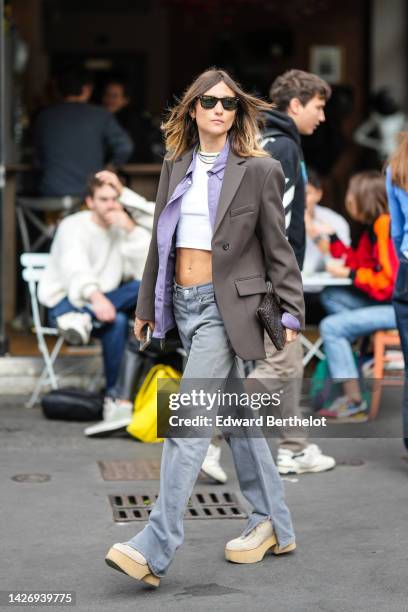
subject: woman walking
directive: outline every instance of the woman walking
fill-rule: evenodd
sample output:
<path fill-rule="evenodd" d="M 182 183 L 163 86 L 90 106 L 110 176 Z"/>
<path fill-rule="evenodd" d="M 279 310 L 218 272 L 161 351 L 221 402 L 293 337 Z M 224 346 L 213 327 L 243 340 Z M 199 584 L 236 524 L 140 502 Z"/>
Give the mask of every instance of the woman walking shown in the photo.
<path fill-rule="evenodd" d="M 138 339 L 147 323 L 159 339 L 176 325 L 188 357 L 180 391 L 188 387 L 188 379 L 199 379 L 206 391 L 218 389 L 220 380 L 239 377 L 235 357 L 251 360 L 265 358 L 263 330 L 257 320 L 256 311 L 266 291 L 265 280 L 270 279 L 282 307 L 282 318 L 288 341 L 293 340 L 303 324 L 304 306 L 300 272 L 293 252 L 285 236 L 282 200 L 284 179 L 279 163 L 273 160 L 260 148 L 257 124 L 259 113 L 270 106 L 247 94 L 224 71 L 212 69 L 200 75 L 187 90 L 164 126 L 167 154 L 162 170 L 157 197 L 152 239 L 140 290 L 136 313 L 135 334 Z M 149 584 L 158 586 L 183 540 L 183 515 L 210 442 L 209 438 L 166 438 L 163 449 L 159 496 L 145 528 L 126 544 L 116 544 L 109 550 L 106 560 L 109 565 Z M 261 560 L 268 549 L 278 555 L 295 549 L 295 539 L 290 514 L 284 499 L 283 487 L 265 438 L 231 436 L 227 439 L 232 451 L 241 490 L 253 509 L 243 534 L 225 545 L 225 558 L 238 563 L 252 563 Z"/>
<path fill-rule="evenodd" d="M 405 384 L 403 406 L 403 434 L 405 447 L 408 451 L 408 132 L 402 132 L 399 147 L 392 158 L 386 173 L 386 184 L 391 220 L 391 233 L 399 259 L 399 268 L 393 296 L 393 304 L 395 309 L 396 317 L 405 364 Z"/>

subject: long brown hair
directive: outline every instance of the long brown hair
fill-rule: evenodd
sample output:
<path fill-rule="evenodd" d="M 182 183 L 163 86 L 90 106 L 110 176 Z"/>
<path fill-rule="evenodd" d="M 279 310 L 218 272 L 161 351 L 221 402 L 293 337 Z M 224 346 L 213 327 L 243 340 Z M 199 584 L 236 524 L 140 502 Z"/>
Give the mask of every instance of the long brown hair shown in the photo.
<path fill-rule="evenodd" d="M 215 85 L 222 81 L 230 88 L 239 99 L 239 103 L 234 122 L 229 132 L 230 143 L 232 151 L 237 155 L 243 157 L 260 157 L 269 155 L 262 148 L 260 144 L 259 124 L 261 120 L 261 112 L 273 108 L 270 104 L 244 92 L 240 85 L 231 78 L 227 72 L 214 68 L 210 68 L 198 76 L 186 90 L 181 99 L 170 111 L 167 119 L 162 126 L 165 138 L 166 148 L 168 152 L 167 158 L 173 160 L 179 157 L 186 151 L 200 142 L 197 125 L 190 116 L 198 97 L 204 94 Z"/>
<path fill-rule="evenodd" d="M 390 160 L 391 180 L 394 184 L 408 192 L 408 131 L 400 132 L 399 139 L 399 145 L 396 151 Z"/>
<path fill-rule="evenodd" d="M 351 197 L 354 199 L 358 215 L 361 222 L 368 224 L 373 223 L 380 215 L 388 212 L 388 204 L 385 185 L 385 176 L 379 171 L 372 170 L 355 174 L 349 181 L 346 197 L 346 209 L 349 214 L 354 212 Z"/>

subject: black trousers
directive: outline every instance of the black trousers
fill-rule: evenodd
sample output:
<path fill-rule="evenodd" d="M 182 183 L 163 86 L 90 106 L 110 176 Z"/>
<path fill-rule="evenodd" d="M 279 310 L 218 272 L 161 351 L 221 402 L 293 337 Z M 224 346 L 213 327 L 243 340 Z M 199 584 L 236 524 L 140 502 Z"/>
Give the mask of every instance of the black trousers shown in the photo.
<path fill-rule="evenodd" d="M 394 290 L 393 303 L 395 309 L 397 322 L 405 364 L 405 381 L 403 407 L 402 413 L 403 421 L 403 433 L 405 445 L 408 451 L 408 259 L 401 255 L 400 265 Z"/>

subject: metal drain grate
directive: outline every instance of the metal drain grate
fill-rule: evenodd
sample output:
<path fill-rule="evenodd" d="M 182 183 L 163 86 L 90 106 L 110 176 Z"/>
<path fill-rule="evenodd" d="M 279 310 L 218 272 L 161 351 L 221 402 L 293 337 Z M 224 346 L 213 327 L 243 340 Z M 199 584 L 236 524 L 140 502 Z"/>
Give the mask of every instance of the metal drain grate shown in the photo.
<path fill-rule="evenodd" d="M 206 492 L 194 493 L 191 497 L 188 504 L 184 519 L 206 519 L 247 518 L 247 514 L 240 505 L 236 495 L 230 492 L 212 492 Z M 146 521 L 158 496 L 158 494 L 149 494 L 123 495 L 110 495 L 109 500 L 112 507 L 114 522 Z"/>
<path fill-rule="evenodd" d="M 107 481 L 121 481 L 144 480 L 158 480 L 160 476 L 160 460 L 151 459 L 153 460 L 113 461 L 98 461 L 98 465 L 103 479 Z"/>
<path fill-rule="evenodd" d="M 150 460 L 126 460 L 104 461 L 98 461 L 98 465 L 100 469 L 102 477 L 105 481 L 114 481 L 159 480 L 160 476 L 160 460 L 156 459 L 152 459 Z M 201 480 L 205 478 L 200 474 L 198 478 Z"/>

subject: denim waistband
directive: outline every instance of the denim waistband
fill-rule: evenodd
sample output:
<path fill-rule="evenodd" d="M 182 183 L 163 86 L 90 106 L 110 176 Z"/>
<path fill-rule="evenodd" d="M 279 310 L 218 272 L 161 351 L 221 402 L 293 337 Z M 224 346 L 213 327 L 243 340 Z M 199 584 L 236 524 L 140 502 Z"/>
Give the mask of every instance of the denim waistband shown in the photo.
<path fill-rule="evenodd" d="M 187 286 L 182 286 L 174 282 L 173 287 L 174 294 L 182 296 L 186 298 L 193 297 L 214 292 L 213 283 L 208 283 L 186 287 Z"/>

